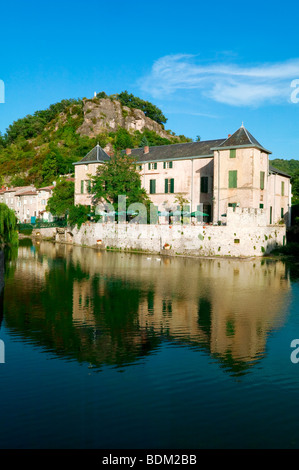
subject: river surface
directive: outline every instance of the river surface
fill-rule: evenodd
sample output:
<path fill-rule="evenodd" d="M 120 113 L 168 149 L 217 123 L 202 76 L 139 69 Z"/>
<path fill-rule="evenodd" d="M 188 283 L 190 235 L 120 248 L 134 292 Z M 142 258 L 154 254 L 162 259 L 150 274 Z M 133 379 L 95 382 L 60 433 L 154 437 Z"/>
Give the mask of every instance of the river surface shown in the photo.
<path fill-rule="evenodd" d="M 299 296 L 298 265 L 288 266 L 280 261 L 175 258 L 104 252 L 91 249 L 42 242 L 33 246 L 31 240 L 24 240 L 6 262 L 4 289 L 0 295 L 0 339 L 5 348 L 5 363 L 0 365 L 0 389 L 1 409 L 0 448 L 170 449 L 259 448 L 299 448 L 299 364 L 291 361 L 291 341 L 299 337 Z"/>

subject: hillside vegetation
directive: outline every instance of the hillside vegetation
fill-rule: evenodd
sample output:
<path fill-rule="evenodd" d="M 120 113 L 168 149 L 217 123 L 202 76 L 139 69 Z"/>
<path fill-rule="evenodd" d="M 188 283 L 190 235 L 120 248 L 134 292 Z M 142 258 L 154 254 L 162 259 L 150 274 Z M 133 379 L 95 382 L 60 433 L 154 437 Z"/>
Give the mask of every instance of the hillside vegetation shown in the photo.
<path fill-rule="evenodd" d="M 98 143 L 109 153 L 120 149 L 141 147 L 147 145 L 161 145 L 192 141 L 183 135 L 177 136 L 172 132 L 164 128 L 167 119 L 158 107 L 125 91 L 117 95 L 107 96 L 103 91 L 92 99 L 68 99 L 52 105 L 46 110 L 36 111 L 33 115 L 29 115 L 11 124 L 4 135 L 0 135 L 0 185 L 7 184 L 18 186 L 29 184 L 40 186 L 51 184 L 55 178 L 61 174 L 65 174 L 73 171 L 72 163 L 81 159 Z M 110 115 L 106 116 L 103 110 L 108 109 L 110 104 Z"/>
<path fill-rule="evenodd" d="M 292 205 L 299 205 L 299 160 L 289 159 L 291 160 L 279 159 L 270 160 L 270 164 L 276 168 L 290 175 L 291 176 L 292 192 L 293 196 L 292 201 Z"/>

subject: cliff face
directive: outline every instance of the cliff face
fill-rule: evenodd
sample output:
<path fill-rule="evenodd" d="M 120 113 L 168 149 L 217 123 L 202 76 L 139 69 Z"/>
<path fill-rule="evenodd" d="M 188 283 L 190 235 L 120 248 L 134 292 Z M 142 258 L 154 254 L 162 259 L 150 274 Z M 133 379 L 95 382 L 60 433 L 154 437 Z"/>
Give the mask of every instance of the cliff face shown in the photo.
<path fill-rule="evenodd" d="M 95 99 L 89 100 L 87 99 L 83 101 L 84 123 L 77 129 L 77 133 L 81 136 L 88 135 L 91 139 L 102 133 L 116 131 L 120 126 L 130 132 L 138 131 L 142 132 L 146 129 L 153 131 L 161 137 L 171 140 L 170 134 L 166 132 L 160 124 L 145 116 L 144 112 L 138 109 L 132 109 L 121 105 L 120 101 L 107 99 Z"/>

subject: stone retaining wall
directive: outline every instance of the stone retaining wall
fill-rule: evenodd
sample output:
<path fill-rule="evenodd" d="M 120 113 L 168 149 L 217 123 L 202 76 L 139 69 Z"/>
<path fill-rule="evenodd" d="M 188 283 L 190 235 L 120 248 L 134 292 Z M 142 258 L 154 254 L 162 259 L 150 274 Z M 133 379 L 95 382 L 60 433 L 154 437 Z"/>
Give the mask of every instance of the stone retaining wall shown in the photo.
<path fill-rule="evenodd" d="M 56 241 L 94 247 L 132 251 L 139 251 L 175 255 L 210 256 L 222 256 L 243 257 L 262 256 L 269 253 L 278 246 L 285 244 L 286 236 L 286 225 L 265 225 L 265 212 L 260 209 L 253 209 L 229 208 L 227 215 L 227 225 L 216 226 L 208 225 L 182 225 L 178 224 L 170 225 L 151 225 L 104 223 L 86 223 L 79 229 L 39 229 L 40 237 L 53 237 Z"/>

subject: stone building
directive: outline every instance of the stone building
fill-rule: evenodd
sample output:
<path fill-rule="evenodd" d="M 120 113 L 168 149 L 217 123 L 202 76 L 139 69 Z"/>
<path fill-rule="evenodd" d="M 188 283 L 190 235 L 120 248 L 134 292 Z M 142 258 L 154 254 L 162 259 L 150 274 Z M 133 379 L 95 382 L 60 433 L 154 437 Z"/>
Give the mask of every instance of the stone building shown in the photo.
<path fill-rule="evenodd" d="M 140 173 L 142 185 L 148 193 L 150 198 L 160 211 L 177 209 L 176 197 L 181 194 L 188 202 L 186 209 L 192 212 L 199 210 L 209 215 L 204 221 L 216 223 L 220 221 L 224 222 L 229 207 L 260 209 L 264 210 L 268 224 L 275 224 L 282 220 L 289 226 L 291 218 L 291 191 L 290 176 L 271 166 L 269 159 L 271 152 L 263 147 L 246 129 L 243 124 L 238 130 L 227 138 L 214 140 L 148 147 L 136 149 L 127 149 L 126 153 L 135 159 L 137 168 Z M 111 159 L 109 155 L 98 145 L 81 160 L 75 164 L 75 204 L 92 205 L 89 190 L 91 184 L 90 175 L 96 175 L 97 166 Z"/>
<path fill-rule="evenodd" d="M 33 186 L 27 186 L 25 187 L 20 187 L 4 188 L 0 189 L 0 202 L 5 203 L 10 209 L 14 210 L 19 222 L 24 223 L 30 223 L 33 218 L 41 218 L 47 222 L 51 216 L 46 210 L 47 203 L 53 192 L 54 186 L 50 186 L 38 189 Z"/>

